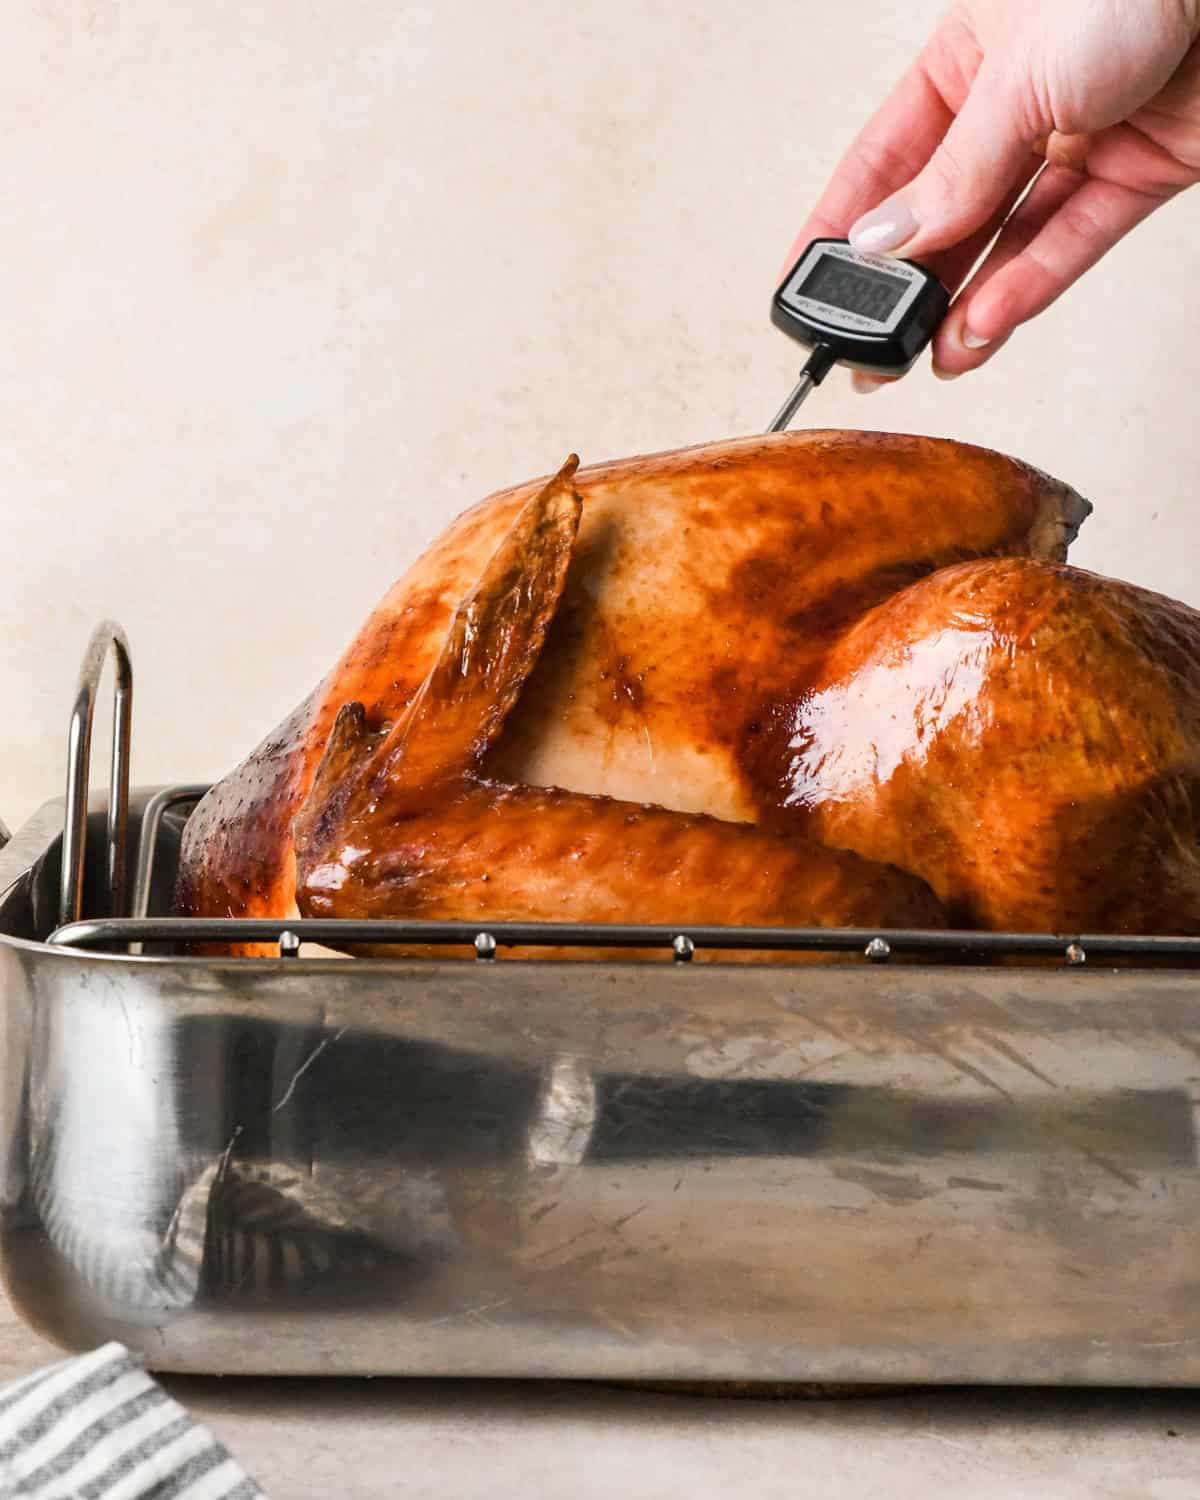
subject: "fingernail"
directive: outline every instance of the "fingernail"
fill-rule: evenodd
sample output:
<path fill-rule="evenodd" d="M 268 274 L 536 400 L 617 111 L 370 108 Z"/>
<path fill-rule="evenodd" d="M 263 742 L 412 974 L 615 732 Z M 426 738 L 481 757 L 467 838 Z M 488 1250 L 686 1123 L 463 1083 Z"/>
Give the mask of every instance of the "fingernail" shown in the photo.
<path fill-rule="evenodd" d="M 872 394 L 887 382 L 860 371 L 851 371 L 851 378 L 852 388 L 857 394 Z"/>
<path fill-rule="evenodd" d="M 966 348 L 974 350 L 985 347 L 990 343 L 991 339 L 977 335 L 968 328 L 964 326 L 961 333 L 961 341 Z"/>
<path fill-rule="evenodd" d="M 949 371 L 936 364 L 932 364 L 932 372 L 937 379 L 944 381 L 950 381 L 958 378 L 964 372 L 958 371 Z"/>
<path fill-rule="evenodd" d="M 855 249 L 869 253 L 887 253 L 896 249 L 912 238 L 919 226 L 910 208 L 902 199 L 895 199 L 881 205 L 859 218 L 849 231 L 848 238 Z"/>

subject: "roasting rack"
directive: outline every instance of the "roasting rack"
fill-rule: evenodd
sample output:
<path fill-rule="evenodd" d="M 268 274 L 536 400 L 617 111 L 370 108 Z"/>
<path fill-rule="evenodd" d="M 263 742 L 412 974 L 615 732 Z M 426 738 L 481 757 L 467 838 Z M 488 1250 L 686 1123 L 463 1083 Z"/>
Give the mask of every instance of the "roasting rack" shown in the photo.
<path fill-rule="evenodd" d="M 1200 1018 L 1200 939 L 1186 937 L 564 924 L 195 920 L 170 914 L 182 829 L 204 786 L 130 787 L 133 669 L 124 632 L 109 622 L 89 642 L 70 719 L 66 799 L 43 807 L 0 850 L 0 1270 L 13 1305 L 36 1327 L 70 1348 L 118 1337 L 162 1370 L 817 1382 L 1200 1383 Z M 88 795 L 94 710 L 108 659 L 115 664 L 110 795 Z M 734 949 L 844 953 L 837 964 L 721 962 Z M 631 950 L 628 960 L 525 957 L 543 946 Z M 275 943 L 278 956 L 196 956 L 192 944 Z M 398 955 L 345 961 L 327 949 L 366 940 Z"/>

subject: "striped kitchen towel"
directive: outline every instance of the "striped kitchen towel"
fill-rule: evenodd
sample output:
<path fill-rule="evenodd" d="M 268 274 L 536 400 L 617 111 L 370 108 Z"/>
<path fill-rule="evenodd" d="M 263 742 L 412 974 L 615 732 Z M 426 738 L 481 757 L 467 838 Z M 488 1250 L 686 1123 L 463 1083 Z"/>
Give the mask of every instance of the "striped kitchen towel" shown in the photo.
<path fill-rule="evenodd" d="M 264 1493 L 208 1430 L 194 1422 L 143 1370 L 139 1360 L 120 1344 L 111 1343 L 84 1355 L 63 1361 L 0 1388 L 0 1500 L 132 1500 L 265 1500 Z"/>

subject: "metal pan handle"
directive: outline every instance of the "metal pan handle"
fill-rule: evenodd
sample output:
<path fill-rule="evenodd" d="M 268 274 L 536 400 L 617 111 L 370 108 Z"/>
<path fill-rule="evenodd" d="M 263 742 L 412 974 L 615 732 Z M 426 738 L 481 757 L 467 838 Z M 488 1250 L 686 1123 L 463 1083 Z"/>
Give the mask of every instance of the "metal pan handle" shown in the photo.
<path fill-rule="evenodd" d="M 84 656 L 69 727 L 67 780 L 61 862 L 60 923 L 81 918 L 84 886 L 91 742 L 95 703 L 106 658 L 111 650 L 115 667 L 113 729 L 107 822 L 105 885 L 107 912 L 112 916 L 125 916 L 132 699 L 133 679 L 130 653 L 124 630 L 114 621 L 104 621 L 95 629 Z"/>

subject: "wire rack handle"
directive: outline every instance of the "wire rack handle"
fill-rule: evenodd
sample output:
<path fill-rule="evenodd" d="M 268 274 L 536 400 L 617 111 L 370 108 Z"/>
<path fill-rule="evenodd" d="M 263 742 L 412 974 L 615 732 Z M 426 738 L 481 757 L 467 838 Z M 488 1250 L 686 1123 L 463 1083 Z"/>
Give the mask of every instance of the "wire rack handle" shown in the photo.
<path fill-rule="evenodd" d="M 96 626 L 82 660 L 69 728 L 67 778 L 61 860 L 60 923 L 76 921 L 82 917 L 88 813 L 91 741 L 96 700 L 105 663 L 110 651 L 115 661 L 113 730 L 106 830 L 105 894 L 108 917 L 125 916 L 133 678 L 129 645 L 122 627 L 110 619 Z"/>

